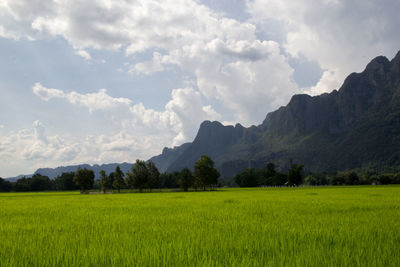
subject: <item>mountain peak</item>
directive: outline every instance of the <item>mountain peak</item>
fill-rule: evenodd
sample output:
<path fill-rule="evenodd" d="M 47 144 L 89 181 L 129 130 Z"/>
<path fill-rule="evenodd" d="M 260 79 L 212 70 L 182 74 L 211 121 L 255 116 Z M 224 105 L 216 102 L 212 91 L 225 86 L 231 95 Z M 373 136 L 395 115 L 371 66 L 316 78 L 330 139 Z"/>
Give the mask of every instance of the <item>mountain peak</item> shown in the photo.
<path fill-rule="evenodd" d="M 379 56 L 375 58 L 366 66 L 365 70 L 368 71 L 373 71 L 381 69 L 382 67 L 385 69 L 387 69 L 390 65 L 390 61 L 384 56 Z"/>

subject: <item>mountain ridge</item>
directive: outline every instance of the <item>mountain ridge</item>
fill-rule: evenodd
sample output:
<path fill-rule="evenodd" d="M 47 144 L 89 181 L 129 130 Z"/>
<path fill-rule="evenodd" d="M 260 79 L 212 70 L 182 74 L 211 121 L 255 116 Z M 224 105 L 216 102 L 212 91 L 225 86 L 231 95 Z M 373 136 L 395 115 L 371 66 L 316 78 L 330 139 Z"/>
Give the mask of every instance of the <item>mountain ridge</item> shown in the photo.
<path fill-rule="evenodd" d="M 400 142 L 397 138 L 400 127 L 400 111 L 398 107 L 400 103 L 400 50 L 390 62 L 385 56 L 379 56 L 373 59 L 361 73 L 351 73 L 345 80 L 340 89 L 316 96 L 301 94 L 294 95 L 287 105 L 269 113 L 260 125 L 246 128 L 239 124 L 235 126 L 224 126 L 218 122 L 205 121 L 201 124 L 198 132 L 192 143 L 186 143 L 184 148 L 180 148 L 179 156 L 164 170 L 169 172 L 178 170 L 184 167 L 192 167 L 195 161 L 203 154 L 208 154 L 213 158 L 224 177 L 232 176 L 239 171 L 249 167 L 260 168 L 269 162 L 273 162 L 283 169 L 288 167 L 289 158 L 302 163 L 310 170 L 315 171 L 331 172 L 354 168 L 378 167 L 391 166 L 400 163 Z M 168 153 L 174 154 L 173 150 Z"/>

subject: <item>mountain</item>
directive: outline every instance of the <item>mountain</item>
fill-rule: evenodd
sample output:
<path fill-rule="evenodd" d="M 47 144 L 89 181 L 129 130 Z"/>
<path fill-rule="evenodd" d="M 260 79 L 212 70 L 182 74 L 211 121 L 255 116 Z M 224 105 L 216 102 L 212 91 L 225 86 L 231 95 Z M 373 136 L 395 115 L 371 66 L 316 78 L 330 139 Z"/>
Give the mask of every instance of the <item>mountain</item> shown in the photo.
<path fill-rule="evenodd" d="M 79 167 L 89 169 L 94 171 L 95 177 L 96 179 L 99 178 L 99 174 L 100 170 L 103 170 L 108 174 L 115 171 L 116 166 L 118 165 L 124 173 L 130 171 L 133 164 L 129 163 L 120 163 L 122 164 L 114 163 L 110 163 L 112 164 L 93 165 L 83 164 L 79 165 L 65 166 L 54 168 L 40 168 L 36 170 L 34 174 L 40 174 L 46 176 L 47 176 L 52 179 L 53 179 L 65 172 L 65 173 L 70 172 L 75 172 L 78 168 Z"/>
<path fill-rule="evenodd" d="M 287 168 L 290 158 L 305 165 L 308 170 L 320 172 L 333 172 L 347 169 L 366 168 L 381 170 L 400 167 L 400 51 L 393 60 L 389 61 L 386 57 L 380 56 L 372 60 L 362 73 L 353 73 L 348 76 L 339 90 L 313 97 L 303 94 L 293 96 L 288 105 L 268 114 L 262 124 L 246 128 L 238 124 L 234 126 L 223 126 L 220 122 L 203 121 L 193 142 L 171 149 L 164 149 L 161 155 L 151 158 L 161 170 L 170 172 L 187 167 L 192 167 L 202 154 L 209 154 L 224 177 L 230 177 L 248 167 L 260 168 L 269 162 L 273 162 L 283 169 Z"/>

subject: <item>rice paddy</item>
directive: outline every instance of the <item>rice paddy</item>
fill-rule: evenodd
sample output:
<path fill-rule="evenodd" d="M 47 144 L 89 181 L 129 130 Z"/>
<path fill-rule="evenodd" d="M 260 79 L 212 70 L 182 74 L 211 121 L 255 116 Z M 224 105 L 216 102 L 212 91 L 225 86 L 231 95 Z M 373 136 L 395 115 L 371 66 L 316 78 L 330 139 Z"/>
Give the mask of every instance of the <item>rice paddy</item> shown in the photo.
<path fill-rule="evenodd" d="M 374 186 L 349 187 L 260 188 L 250 189 L 224 189 L 208 192 L 134 193 L 82 195 L 78 192 L 42 193 L 0 193 L 0 266 L 7 266 L 400 266 L 400 186 Z"/>

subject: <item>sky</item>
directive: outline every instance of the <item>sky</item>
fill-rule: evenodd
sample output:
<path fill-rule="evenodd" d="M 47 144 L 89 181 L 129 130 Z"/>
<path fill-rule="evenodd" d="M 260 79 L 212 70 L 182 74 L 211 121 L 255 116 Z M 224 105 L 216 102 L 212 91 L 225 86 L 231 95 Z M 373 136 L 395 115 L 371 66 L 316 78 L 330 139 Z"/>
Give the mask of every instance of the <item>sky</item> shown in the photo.
<path fill-rule="evenodd" d="M 132 162 L 160 154 L 164 147 L 174 147 L 193 140 L 202 120 L 218 120 L 227 125 L 239 123 L 245 126 L 261 124 L 267 113 L 287 104 L 292 95 L 303 93 L 316 95 L 338 89 L 348 74 L 362 71 L 370 60 L 381 54 L 392 59 L 400 48 L 400 15 L 400 0 L 159 0 L 0 0 L 0 178 L 32 173 L 39 167 L 53 167 L 84 163 L 95 164 L 119 162 Z"/>

